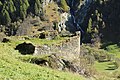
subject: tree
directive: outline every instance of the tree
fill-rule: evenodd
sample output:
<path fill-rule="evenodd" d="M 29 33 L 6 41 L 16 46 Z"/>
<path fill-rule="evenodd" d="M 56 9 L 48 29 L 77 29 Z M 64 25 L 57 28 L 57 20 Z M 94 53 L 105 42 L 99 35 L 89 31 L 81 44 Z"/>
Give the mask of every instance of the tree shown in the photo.
<path fill-rule="evenodd" d="M 34 8 L 35 12 L 36 16 L 39 12 L 39 10 L 37 4 L 37 3 L 36 2 Z"/>
<path fill-rule="evenodd" d="M 92 19 L 90 17 L 88 24 L 87 33 L 91 33 L 92 31 Z"/>
<path fill-rule="evenodd" d="M 2 24 L 7 25 L 5 24 L 10 24 L 11 20 L 10 16 L 7 10 L 5 9 L 3 9 L 1 13 L 2 15 Z"/>
<path fill-rule="evenodd" d="M 5 4 L 9 7 L 8 8 L 9 13 L 12 13 L 16 11 L 16 6 L 15 8 L 14 4 L 12 0 L 8 0 L 7 4 Z"/>
<path fill-rule="evenodd" d="M 20 6 L 20 17 L 23 21 L 25 19 L 26 15 L 26 13 L 23 7 L 24 6 Z"/>
<path fill-rule="evenodd" d="M 68 12 L 69 8 L 66 2 L 66 0 L 61 0 L 60 4 L 62 9 L 67 12 Z"/>
<path fill-rule="evenodd" d="M 32 13 L 38 16 L 41 14 L 42 9 L 42 5 L 40 4 L 42 4 L 42 0 L 0 0 L 0 24 L 4 24 L 16 21 L 16 20 L 20 19 L 24 20 L 29 13 Z M 6 20 L 8 21 L 5 21 Z"/>
<path fill-rule="evenodd" d="M 0 12 L 2 8 L 2 4 L 3 5 L 1 1 L 0 2 Z"/>
<path fill-rule="evenodd" d="M 2 5 L 3 5 L 1 1 L 0 2 L 0 24 L 2 23 L 1 20 L 2 22 L 1 15 Z"/>
<path fill-rule="evenodd" d="M 29 6 L 28 0 L 23 0 L 25 1 L 20 1 L 20 17 L 23 21 L 27 15 L 27 10 Z"/>
<path fill-rule="evenodd" d="M 40 14 L 41 8 L 42 7 L 40 1 L 41 0 L 35 0 L 34 11 L 35 14 L 38 15 Z"/>
<path fill-rule="evenodd" d="M 14 4 L 12 0 L 8 0 L 6 4 L 7 8 L 7 12 L 8 11 L 11 18 L 13 20 L 17 17 L 15 16 L 16 6 L 15 8 Z"/>

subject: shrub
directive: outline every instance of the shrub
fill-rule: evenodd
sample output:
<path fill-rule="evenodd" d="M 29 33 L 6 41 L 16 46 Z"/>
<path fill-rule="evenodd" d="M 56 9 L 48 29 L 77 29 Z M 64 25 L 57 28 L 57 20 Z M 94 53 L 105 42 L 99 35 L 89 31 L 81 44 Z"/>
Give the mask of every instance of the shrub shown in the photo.
<path fill-rule="evenodd" d="M 60 5 L 62 9 L 66 12 L 68 12 L 69 8 L 67 5 L 66 0 L 61 0 Z"/>

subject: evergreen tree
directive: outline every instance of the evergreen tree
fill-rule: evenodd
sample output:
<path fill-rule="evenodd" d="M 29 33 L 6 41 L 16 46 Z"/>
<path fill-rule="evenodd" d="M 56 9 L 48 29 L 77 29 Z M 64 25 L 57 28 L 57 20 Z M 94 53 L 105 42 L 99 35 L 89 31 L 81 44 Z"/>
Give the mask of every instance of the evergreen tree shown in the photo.
<path fill-rule="evenodd" d="M 40 15 L 40 12 L 42 11 L 42 7 L 41 3 L 42 5 L 42 0 L 0 0 L 0 24 L 3 24 L 10 23 L 12 19 L 12 23 L 13 22 L 19 19 L 19 18 L 23 20 L 24 20 L 26 16 L 30 13 L 32 13 L 36 15 Z"/>
<path fill-rule="evenodd" d="M 61 7 L 64 11 L 68 12 L 69 8 L 67 4 L 66 0 L 61 0 L 61 4 L 60 2 Z"/>
<path fill-rule="evenodd" d="M 2 2 L 0 0 L 0 12 L 2 8 Z"/>
<path fill-rule="evenodd" d="M 26 15 L 25 9 L 24 11 L 23 8 L 24 10 L 23 6 L 20 6 L 20 17 L 23 21 L 25 19 Z"/>
<path fill-rule="evenodd" d="M 29 4 L 28 0 L 23 0 L 24 5 L 25 3 L 26 9 L 27 10 L 29 6 Z"/>
<path fill-rule="evenodd" d="M 10 16 L 7 10 L 5 9 L 3 9 L 1 13 L 2 15 L 2 24 L 7 25 L 5 24 L 10 24 L 11 20 Z"/>
<path fill-rule="evenodd" d="M 14 20 L 16 17 L 15 13 L 16 9 L 16 6 L 15 8 L 14 4 L 12 0 L 8 0 L 7 4 L 6 4 L 8 7 L 7 11 L 8 11 L 12 20 Z"/>
<path fill-rule="evenodd" d="M 12 13 L 16 11 L 16 9 L 12 0 L 8 0 L 7 4 L 8 8 L 8 10 L 11 14 Z"/>
<path fill-rule="evenodd" d="M 90 17 L 88 24 L 87 33 L 91 33 L 92 31 L 92 19 Z"/>
<path fill-rule="evenodd" d="M 20 17 L 23 21 L 24 20 L 27 14 L 27 10 L 29 6 L 28 1 L 28 0 L 21 1 L 23 0 L 21 0 L 20 3 Z"/>
<path fill-rule="evenodd" d="M 39 12 L 39 10 L 37 4 L 37 3 L 36 2 L 34 8 L 35 12 L 36 16 Z"/>
<path fill-rule="evenodd" d="M 0 24 L 2 23 L 1 20 L 2 22 L 1 14 L 2 6 L 2 2 L 0 0 Z"/>
<path fill-rule="evenodd" d="M 40 0 L 35 0 L 34 11 L 35 9 L 34 13 L 37 15 L 39 15 L 41 10 L 41 5 Z"/>

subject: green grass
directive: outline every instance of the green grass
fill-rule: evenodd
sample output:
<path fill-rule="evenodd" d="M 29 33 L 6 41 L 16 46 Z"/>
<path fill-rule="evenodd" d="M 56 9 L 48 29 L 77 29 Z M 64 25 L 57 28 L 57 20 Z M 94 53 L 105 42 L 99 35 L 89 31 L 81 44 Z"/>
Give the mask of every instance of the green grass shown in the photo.
<path fill-rule="evenodd" d="M 100 75 L 96 77 L 101 77 L 97 80 L 120 80 L 120 67 L 114 70 L 109 70 L 108 71 L 109 67 L 114 67 L 116 66 L 112 63 L 114 62 L 102 62 L 100 63 L 96 61 L 94 65 L 94 67 L 97 71 L 97 73 L 98 71 Z"/>
<path fill-rule="evenodd" d="M 113 72 L 117 70 L 110 70 L 109 66 L 110 67 L 114 67 L 115 65 L 111 62 L 98 62 L 96 61 L 94 65 L 94 67 L 95 67 L 97 71 L 102 72 Z"/>
<path fill-rule="evenodd" d="M 82 50 L 87 50 L 86 51 L 88 55 L 94 55 L 92 56 L 96 57 L 96 59 L 93 65 L 92 66 L 95 70 L 96 71 L 96 75 L 98 76 L 94 77 L 98 80 L 120 80 L 120 69 L 119 64 L 120 66 L 119 59 L 117 62 L 116 58 L 120 58 L 118 53 L 120 52 L 119 50 L 120 50 L 119 46 L 115 45 L 111 45 L 107 46 L 105 50 L 103 49 L 99 49 L 95 47 L 91 47 L 87 45 L 82 45 L 82 49 L 83 48 Z M 99 56 L 106 56 L 106 60 L 105 58 L 102 62 L 101 59 L 104 59 Z M 111 56 L 114 55 L 116 56 Z M 100 57 L 100 61 L 99 59 Z"/>
<path fill-rule="evenodd" d="M 85 47 L 88 51 L 89 54 L 93 54 L 95 56 L 100 57 L 96 59 L 96 61 L 94 63 L 93 67 L 94 67 L 97 71 L 101 73 L 108 73 L 108 74 L 117 71 L 118 69 L 117 69 L 117 65 L 113 64 L 116 63 L 116 60 L 111 60 L 116 58 L 116 56 L 113 58 L 109 60 L 109 56 L 111 56 L 111 54 L 114 54 L 112 52 L 110 52 L 110 49 L 112 51 L 114 50 L 115 52 L 118 52 L 118 50 L 114 50 L 115 47 L 112 47 L 112 48 L 109 47 L 109 49 L 107 48 L 108 50 L 104 50 L 104 49 L 93 48 L 88 46 L 82 46 Z M 102 58 L 100 56 L 106 56 L 106 59 L 103 59 L 102 62 L 99 62 Z M 117 63 L 119 64 L 117 60 Z M 119 49 L 118 47 L 117 49 Z M 101 59 L 99 60 L 99 59 Z M 109 50 L 109 51 L 108 51 Z"/>
<path fill-rule="evenodd" d="M 44 45 L 44 44 L 48 45 L 57 44 L 61 43 L 61 42 L 66 40 L 70 38 L 68 37 L 59 37 L 57 40 L 57 38 L 52 40 L 44 39 L 34 38 L 30 38 L 26 40 L 23 39 L 23 37 L 8 37 L 10 40 L 11 41 L 7 43 L 12 46 L 13 47 L 14 47 L 19 44 L 24 42 L 31 43 L 34 45 Z"/>
<path fill-rule="evenodd" d="M 120 58 L 120 47 L 116 44 L 112 44 L 114 45 L 109 45 L 106 47 L 106 51 L 108 51 L 108 52 L 116 57 Z"/>
<path fill-rule="evenodd" d="M 8 56 L 8 57 L 1 59 L 0 62 L 1 63 L 0 66 L 0 74 L 4 76 L 3 77 L 15 80 L 83 80 L 83 79 L 79 77 L 81 76 L 74 75 L 70 73 L 62 72 L 53 70 L 46 68 L 31 64 L 27 63 L 25 63 L 18 61 L 17 60 L 12 58 L 11 60 L 9 59 L 5 59 L 11 56 Z"/>
<path fill-rule="evenodd" d="M 120 69 L 119 65 L 120 65 L 119 61 L 116 61 L 116 59 L 116 58 L 120 58 L 120 47 L 116 44 L 111 44 L 106 46 L 104 51 L 109 55 L 115 55 L 113 57 L 115 60 L 106 62 L 101 62 L 95 61 L 95 64 L 93 65 L 98 72 L 102 74 L 100 75 L 102 75 L 108 78 L 108 77 L 112 80 L 120 80 L 119 76 L 120 78 Z"/>
<path fill-rule="evenodd" d="M 42 67 L 35 64 L 28 63 L 26 62 L 22 62 L 22 60 L 21 59 L 25 59 L 26 57 L 20 59 L 18 57 L 20 57 L 21 56 L 19 52 L 14 50 L 13 46 L 11 45 L 13 44 L 7 43 L 0 43 L 0 80 L 84 80 L 86 79 L 81 76 L 77 74 L 74 74 L 69 72 L 65 72 L 49 69 L 51 68 Z M 34 58 L 35 57 L 29 56 L 28 57 L 32 58 L 30 57 Z M 14 44 L 16 44 L 15 42 Z"/>
<path fill-rule="evenodd" d="M 26 42 L 33 43 L 35 45 L 41 45 L 48 44 L 46 45 L 58 44 L 67 39 L 69 38 L 64 38 L 60 37 L 59 39 L 51 40 L 42 39 L 34 38 L 32 40 L 32 38 L 25 40 L 21 39 L 21 37 L 9 37 L 10 41 L 11 42 L 5 43 L 0 43 L 0 80 L 85 80 L 85 78 L 84 77 L 77 74 L 74 74 L 69 72 L 65 72 L 54 70 L 50 69 L 52 68 L 42 67 L 35 64 L 32 64 L 32 62 L 29 63 L 29 61 L 33 60 L 33 61 L 37 59 L 43 59 L 47 60 L 47 56 L 50 56 L 48 55 L 37 56 L 27 55 L 21 55 L 18 51 L 14 50 L 15 46 L 21 43 Z M 99 62 L 95 61 L 94 67 L 98 72 L 107 74 L 107 75 L 104 76 L 107 76 L 108 78 L 108 74 L 114 74 L 116 78 L 119 74 L 120 75 L 119 68 L 114 70 L 106 70 L 110 67 L 114 67 L 116 65 L 110 64 L 114 61 L 104 62 Z M 113 46 L 108 46 L 106 49 L 106 51 L 102 49 L 98 49 L 87 47 L 85 48 L 88 49 L 88 54 L 98 54 L 98 56 L 100 55 L 113 54 L 113 53 L 117 55 L 115 56 L 118 56 L 117 52 L 119 52 L 119 47 L 115 45 L 114 46 L 112 45 Z"/>

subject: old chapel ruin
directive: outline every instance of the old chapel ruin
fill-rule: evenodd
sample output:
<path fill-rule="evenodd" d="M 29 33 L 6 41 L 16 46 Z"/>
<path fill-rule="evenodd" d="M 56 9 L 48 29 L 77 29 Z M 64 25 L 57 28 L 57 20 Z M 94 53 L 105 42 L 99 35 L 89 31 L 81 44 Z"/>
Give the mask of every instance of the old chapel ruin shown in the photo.
<path fill-rule="evenodd" d="M 68 39 L 63 41 L 58 44 L 48 45 L 34 45 L 31 43 L 25 43 L 25 42 L 16 46 L 16 50 L 17 50 L 22 54 L 32 54 L 36 56 L 38 55 L 47 54 L 54 54 L 61 53 L 66 55 L 69 54 L 74 54 L 78 56 L 79 56 L 80 52 L 80 32 L 78 31 L 75 36 L 71 37 Z"/>

